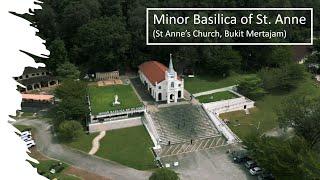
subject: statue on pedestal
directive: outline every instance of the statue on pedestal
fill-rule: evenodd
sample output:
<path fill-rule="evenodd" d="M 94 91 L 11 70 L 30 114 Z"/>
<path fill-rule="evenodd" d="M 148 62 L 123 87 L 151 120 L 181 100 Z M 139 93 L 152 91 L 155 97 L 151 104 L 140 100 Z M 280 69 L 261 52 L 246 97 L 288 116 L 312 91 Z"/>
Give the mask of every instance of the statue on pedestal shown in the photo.
<path fill-rule="evenodd" d="M 122 104 L 118 101 L 118 95 L 115 95 L 114 98 L 115 98 L 113 104 L 113 106 Z"/>

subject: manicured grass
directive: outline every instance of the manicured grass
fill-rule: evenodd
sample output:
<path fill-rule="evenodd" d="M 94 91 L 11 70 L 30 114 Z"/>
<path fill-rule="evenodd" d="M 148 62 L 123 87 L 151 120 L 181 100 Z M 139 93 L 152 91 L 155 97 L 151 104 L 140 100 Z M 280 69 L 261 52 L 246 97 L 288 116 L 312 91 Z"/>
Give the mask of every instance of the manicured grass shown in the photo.
<path fill-rule="evenodd" d="M 70 179 L 68 175 L 63 174 L 63 172 L 67 167 L 68 169 L 68 165 L 59 161 L 53 160 L 38 160 L 39 162 L 39 164 L 38 164 L 31 162 L 32 166 L 36 167 L 39 174 L 44 176 L 50 179 L 54 179 L 54 178 L 67 180 Z M 50 171 L 53 167 L 56 171 L 56 173 L 52 174 Z M 73 179 L 77 177 L 72 177 Z M 78 177 L 77 179 L 79 179 Z M 62 164 L 59 164 L 60 163 Z"/>
<path fill-rule="evenodd" d="M 20 116 L 23 117 L 32 117 L 34 113 L 32 112 L 22 112 L 24 113 Z"/>
<path fill-rule="evenodd" d="M 69 143 L 66 143 L 64 144 L 72 148 L 80 150 L 85 152 L 89 152 L 91 149 L 92 145 L 92 141 L 99 133 L 86 134 L 84 132 L 83 135 L 81 135 L 78 139 L 73 141 Z"/>
<path fill-rule="evenodd" d="M 24 131 L 32 129 L 30 126 L 20 125 L 14 125 L 14 127 L 15 127 L 20 131 Z"/>
<path fill-rule="evenodd" d="M 106 135 L 100 142 L 100 148 L 96 154 L 98 156 L 115 161 L 121 164 L 137 169 L 141 170 L 145 170 L 155 168 L 154 158 L 151 149 L 153 145 L 151 140 L 144 126 L 136 126 L 138 127 L 133 127 L 116 130 L 108 131 L 107 130 Z"/>
<path fill-rule="evenodd" d="M 223 92 L 219 92 L 207 95 L 200 96 L 196 97 L 199 101 L 201 103 L 206 103 L 218 101 L 224 100 L 231 99 L 238 97 L 238 96 L 234 94 L 229 91 L 221 91 Z"/>
<path fill-rule="evenodd" d="M 269 94 L 260 100 L 256 102 L 256 108 L 251 110 L 250 111 L 250 115 L 245 115 L 244 111 L 233 112 L 219 115 L 221 118 L 225 118 L 230 120 L 231 122 L 229 126 L 242 140 L 253 131 L 257 129 L 259 125 L 258 132 L 263 133 L 276 127 L 278 127 L 277 117 L 276 112 L 281 107 L 281 103 L 284 99 L 296 94 L 297 95 L 305 96 L 320 97 L 320 87 L 316 85 L 315 81 L 311 79 L 307 78 L 302 82 L 300 83 L 296 89 L 290 92 L 286 92 L 275 94 Z"/>
<path fill-rule="evenodd" d="M 139 107 L 143 105 L 138 98 L 130 85 L 114 85 L 110 86 L 106 86 L 102 87 L 94 86 L 89 86 L 89 93 L 92 111 L 93 114 L 95 115 L 99 113 L 108 111 L 112 110 L 125 109 L 130 108 Z M 121 104 L 113 106 L 114 96 L 117 95 Z"/>
<path fill-rule="evenodd" d="M 240 80 L 241 80 L 245 78 L 255 76 L 255 74 L 234 74 L 236 73 L 232 74 L 229 77 L 221 79 L 222 78 L 209 77 L 201 76 L 197 76 L 193 78 L 185 78 L 184 81 L 185 79 L 184 85 L 186 90 L 188 91 L 192 94 L 202 92 L 211 90 L 221 88 L 238 84 Z"/>

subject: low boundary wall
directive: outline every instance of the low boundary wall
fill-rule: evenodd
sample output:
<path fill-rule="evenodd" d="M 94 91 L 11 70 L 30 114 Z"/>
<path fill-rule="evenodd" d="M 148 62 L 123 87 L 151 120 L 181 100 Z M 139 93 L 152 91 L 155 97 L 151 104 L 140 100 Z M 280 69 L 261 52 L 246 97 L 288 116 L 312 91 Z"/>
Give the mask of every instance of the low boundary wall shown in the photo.
<path fill-rule="evenodd" d="M 93 123 L 89 124 L 89 132 L 91 133 L 95 132 L 106 131 L 115 129 L 119 129 L 124 128 L 138 126 L 143 125 L 141 118 L 142 117 L 133 117 L 135 118 L 130 118 L 117 120 L 104 122 L 98 123 Z"/>

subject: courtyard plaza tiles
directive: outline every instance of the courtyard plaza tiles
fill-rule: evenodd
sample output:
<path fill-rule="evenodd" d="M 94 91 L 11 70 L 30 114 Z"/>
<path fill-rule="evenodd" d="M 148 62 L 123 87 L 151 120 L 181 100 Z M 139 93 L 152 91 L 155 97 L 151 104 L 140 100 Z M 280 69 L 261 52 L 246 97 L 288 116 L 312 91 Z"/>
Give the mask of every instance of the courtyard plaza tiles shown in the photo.
<path fill-rule="evenodd" d="M 159 108 L 159 112 L 152 112 L 151 115 L 161 140 L 160 144 L 165 145 L 170 145 L 174 144 L 194 141 L 198 139 L 204 139 L 213 137 L 222 136 L 218 131 L 205 112 L 201 107 L 202 106 L 187 104 L 183 104 L 181 105 L 174 105 L 172 106 Z"/>

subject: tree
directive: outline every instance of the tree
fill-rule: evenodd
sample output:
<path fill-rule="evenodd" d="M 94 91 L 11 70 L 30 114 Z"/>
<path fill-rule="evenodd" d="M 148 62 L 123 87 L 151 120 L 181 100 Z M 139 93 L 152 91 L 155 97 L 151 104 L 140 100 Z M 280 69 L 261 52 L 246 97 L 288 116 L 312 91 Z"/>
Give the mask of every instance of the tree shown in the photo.
<path fill-rule="evenodd" d="M 280 137 L 267 137 L 263 136 L 253 135 L 246 139 L 245 143 L 249 152 L 250 156 L 262 167 L 273 174 L 277 179 L 317 179 L 320 174 L 320 170 L 319 155 L 310 149 L 308 145 L 302 137 L 296 136 L 289 139 Z"/>
<path fill-rule="evenodd" d="M 274 90 L 278 91 L 279 90 L 290 90 L 297 86 L 297 85 L 304 77 L 304 71 L 303 66 L 296 64 L 291 63 L 293 64 L 289 64 L 279 67 L 281 68 L 266 68 L 262 69 L 259 73 L 259 77 L 262 79 L 263 85 L 266 90 L 274 91 Z"/>
<path fill-rule="evenodd" d="M 225 48 L 207 47 L 208 48 L 204 48 L 202 52 L 202 56 L 203 62 L 201 62 L 204 72 L 202 73 L 223 77 L 228 76 L 231 70 L 236 68 L 234 67 L 238 67 L 241 61 L 241 57 L 239 53 L 238 52 L 234 50 L 229 48 Z"/>
<path fill-rule="evenodd" d="M 320 113 L 319 111 L 320 107 L 320 103 L 318 99 L 311 99 L 307 97 L 302 97 L 297 95 L 287 99 L 281 104 L 281 108 L 278 113 L 278 119 L 280 127 L 284 128 L 293 127 L 297 134 L 305 138 L 309 142 L 312 147 L 316 144 L 320 142 Z"/>
<path fill-rule="evenodd" d="M 79 122 L 71 120 L 72 121 L 65 121 L 60 124 L 58 130 L 58 137 L 62 140 L 67 141 L 71 141 L 76 139 L 83 133 L 83 129 L 81 124 Z"/>
<path fill-rule="evenodd" d="M 265 91 L 262 86 L 263 86 L 262 80 L 258 77 L 257 76 L 253 77 L 249 77 L 244 79 L 245 80 L 240 81 L 239 85 L 237 88 L 238 91 L 242 94 L 250 98 L 255 99 L 262 97 L 266 92 Z"/>
<path fill-rule="evenodd" d="M 50 55 L 49 60 L 48 58 L 45 62 L 49 70 L 56 72 L 57 67 L 62 64 L 68 61 L 68 54 L 65 48 L 65 46 L 64 41 L 58 38 L 53 41 L 52 42 L 49 47 Z"/>
<path fill-rule="evenodd" d="M 68 61 L 67 61 L 62 64 L 58 65 L 57 70 L 56 70 L 58 78 L 61 80 L 67 79 L 71 79 L 74 80 L 79 79 L 80 75 L 80 72 L 76 66 Z"/>
<path fill-rule="evenodd" d="M 60 123 L 64 120 L 76 120 L 80 122 L 81 124 L 85 125 L 86 123 L 85 121 L 87 116 L 89 112 L 87 103 L 86 92 L 87 85 L 84 82 L 71 80 L 66 80 L 62 82 L 62 83 L 55 91 L 55 96 L 60 99 L 60 100 L 54 108 L 52 113 L 54 120 L 55 118 L 54 123 L 55 127 L 59 126 L 59 122 Z M 63 120 L 60 119 L 63 118 Z"/>
<path fill-rule="evenodd" d="M 178 174 L 175 172 L 169 169 L 165 168 L 160 168 L 162 169 L 157 169 L 149 178 L 149 180 L 179 180 Z"/>
<path fill-rule="evenodd" d="M 100 71 L 111 70 L 119 69 L 121 65 L 126 59 L 126 53 L 128 52 L 130 41 L 130 34 L 125 27 L 124 20 L 118 17 L 113 16 L 111 17 L 105 17 L 94 20 L 80 28 L 74 40 L 75 40 L 73 49 L 74 59 L 78 64 L 89 64 L 91 68 L 96 71 Z"/>

